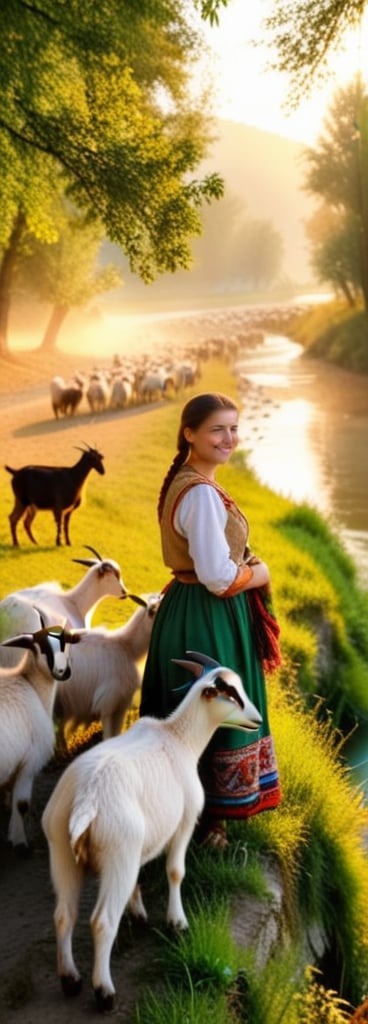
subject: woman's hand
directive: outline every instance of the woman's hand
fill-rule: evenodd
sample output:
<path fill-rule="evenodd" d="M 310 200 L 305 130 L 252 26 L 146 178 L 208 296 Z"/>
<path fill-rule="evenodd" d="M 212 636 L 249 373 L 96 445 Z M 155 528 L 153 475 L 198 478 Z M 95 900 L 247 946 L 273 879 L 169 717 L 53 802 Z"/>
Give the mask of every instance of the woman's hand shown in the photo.
<path fill-rule="evenodd" d="M 243 589 L 250 589 L 256 587 L 260 587 L 270 583 L 270 575 L 267 564 L 259 559 L 246 563 L 252 567 L 252 577 Z"/>

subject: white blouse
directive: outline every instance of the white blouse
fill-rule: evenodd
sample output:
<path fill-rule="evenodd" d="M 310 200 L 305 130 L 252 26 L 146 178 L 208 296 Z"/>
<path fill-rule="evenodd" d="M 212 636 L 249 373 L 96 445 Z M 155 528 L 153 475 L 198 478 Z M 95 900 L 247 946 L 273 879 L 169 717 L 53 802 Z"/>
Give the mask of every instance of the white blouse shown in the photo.
<path fill-rule="evenodd" d="M 174 525 L 177 532 L 188 540 L 189 552 L 194 564 L 198 579 L 211 592 L 220 594 L 230 586 L 237 575 L 238 567 L 230 556 L 230 549 L 225 536 L 225 528 L 227 520 L 227 511 L 219 495 L 211 485 L 199 484 L 188 490 L 181 500 L 175 512 Z"/>

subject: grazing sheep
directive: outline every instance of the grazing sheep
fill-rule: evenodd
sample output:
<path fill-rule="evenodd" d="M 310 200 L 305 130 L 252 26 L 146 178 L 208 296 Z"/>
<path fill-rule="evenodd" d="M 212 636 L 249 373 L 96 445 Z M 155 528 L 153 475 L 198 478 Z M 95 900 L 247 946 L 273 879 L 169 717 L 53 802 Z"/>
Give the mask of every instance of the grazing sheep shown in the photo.
<path fill-rule="evenodd" d="M 63 392 L 65 388 L 66 383 L 63 377 L 59 376 L 54 376 L 50 382 L 51 402 L 53 411 L 56 418 L 57 418 L 60 410 L 60 404 Z"/>
<path fill-rule="evenodd" d="M 124 409 L 132 400 L 133 391 L 131 382 L 125 378 L 119 376 L 114 378 L 111 386 L 110 405 L 110 409 Z"/>
<path fill-rule="evenodd" d="M 65 995 L 77 995 L 81 986 L 81 977 L 72 955 L 72 937 L 85 871 L 91 868 L 100 875 L 99 895 L 91 917 L 94 951 L 92 982 L 99 1011 L 113 1010 L 115 990 L 110 971 L 111 951 L 121 917 L 127 904 L 136 916 L 147 917 L 138 884 L 139 868 L 165 851 L 169 892 L 167 922 L 180 930 L 188 927 L 181 899 L 181 884 L 184 876 L 186 850 L 204 802 L 204 794 L 197 770 L 198 760 L 218 726 L 240 726 L 250 730 L 257 729 L 261 722 L 260 714 L 246 696 L 239 675 L 203 655 L 187 652 L 195 661 L 177 661 L 201 677 L 196 681 L 174 712 L 166 720 L 143 717 L 122 735 L 105 741 L 77 757 L 63 773 L 43 813 L 42 824 L 49 846 L 51 876 L 56 894 L 55 925 L 56 929 L 58 972 Z"/>
<path fill-rule="evenodd" d="M 130 594 L 131 598 L 141 604 L 124 626 L 111 630 L 100 627 L 77 632 L 81 642 L 71 651 L 70 664 L 71 672 L 68 680 L 62 681 L 58 687 L 54 713 L 64 722 L 64 736 L 67 741 L 79 724 L 87 725 L 97 720 L 102 720 L 103 740 L 118 735 L 121 731 L 125 714 L 131 705 L 133 697 L 141 682 L 141 677 L 137 662 L 147 653 L 155 613 L 160 601 L 160 594 L 149 594 L 146 600 Z"/>
<path fill-rule="evenodd" d="M 9 517 L 13 545 L 18 546 L 16 529 L 18 521 L 23 518 L 25 529 L 32 543 L 38 544 L 32 533 L 31 525 L 38 509 L 52 510 L 57 527 L 56 544 L 61 545 L 61 534 L 63 529 L 66 544 L 70 546 L 69 529 L 69 521 L 73 510 L 80 506 L 84 487 L 89 472 L 94 468 L 101 476 L 106 472 L 103 463 L 103 455 L 96 449 L 89 446 L 82 450 L 82 457 L 73 466 L 63 467 L 32 465 L 16 470 L 6 465 L 5 469 L 13 476 L 11 482 L 16 502 Z"/>
<path fill-rule="evenodd" d="M 15 846 L 29 848 L 25 827 L 25 816 L 29 809 L 35 777 L 51 757 L 54 747 L 53 709 L 56 688 L 56 679 L 65 679 L 69 672 L 67 645 L 78 642 L 79 638 L 59 627 L 49 627 L 36 632 L 13 637 L 4 643 L 9 646 L 28 649 L 17 665 L 10 669 L 0 669 L 0 787 L 10 788 L 12 792 L 11 813 L 7 838 Z"/>
<path fill-rule="evenodd" d="M 137 389 L 138 398 L 144 402 L 151 402 L 157 399 L 162 398 L 163 394 L 166 376 L 164 368 L 159 368 L 147 371 L 139 382 Z"/>
<path fill-rule="evenodd" d="M 96 371 L 91 377 L 90 381 L 87 388 L 86 395 L 87 401 L 91 412 L 102 412 L 106 410 L 109 402 L 110 392 L 110 386 L 104 374 L 100 371 Z"/>

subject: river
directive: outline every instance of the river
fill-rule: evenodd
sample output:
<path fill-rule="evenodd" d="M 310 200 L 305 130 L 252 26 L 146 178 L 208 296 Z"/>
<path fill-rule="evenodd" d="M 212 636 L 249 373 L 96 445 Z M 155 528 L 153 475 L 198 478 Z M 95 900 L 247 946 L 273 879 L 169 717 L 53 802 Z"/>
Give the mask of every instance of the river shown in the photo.
<path fill-rule="evenodd" d="M 241 443 L 248 453 L 248 461 L 260 480 L 275 491 L 299 502 L 307 501 L 326 517 L 356 563 L 359 580 L 364 587 L 368 586 L 368 379 L 306 357 L 301 346 L 282 336 L 266 335 L 264 344 L 248 352 L 236 368 L 242 376 L 244 405 L 240 421 Z M 368 725 L 361 725 L 349 744 L 348 755 L 355 781 L 362 786 L 368 798 Z"/>

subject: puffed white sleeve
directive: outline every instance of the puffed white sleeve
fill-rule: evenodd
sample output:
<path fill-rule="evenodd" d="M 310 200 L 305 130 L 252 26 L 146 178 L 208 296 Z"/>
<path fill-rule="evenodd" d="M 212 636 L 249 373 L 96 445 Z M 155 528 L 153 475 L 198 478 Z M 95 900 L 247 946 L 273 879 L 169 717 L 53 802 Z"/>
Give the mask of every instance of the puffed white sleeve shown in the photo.
<path fill-rule="evenodd" d="M 189 489 L 181 500 L 175 513 L 174 524 L 177 531 L 188 540 L 189 552 L 193 561 L 198 579 L 207 589 L 216 594 L 221 594 L 232 584 L 237 574 L 238 568 L 230 556 L 230 550 L 224 533 L 227 520 L 227 512 L 221 499 L 213 487 L 205 484 L 199 484 Z"/>

